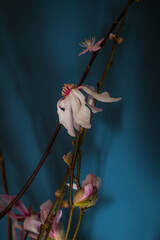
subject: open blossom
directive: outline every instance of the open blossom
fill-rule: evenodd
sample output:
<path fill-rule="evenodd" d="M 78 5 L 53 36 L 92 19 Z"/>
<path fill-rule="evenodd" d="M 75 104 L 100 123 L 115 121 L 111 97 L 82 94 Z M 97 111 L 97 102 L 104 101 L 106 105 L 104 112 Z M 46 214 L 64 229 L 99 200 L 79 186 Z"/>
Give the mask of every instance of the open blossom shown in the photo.
<path fill-rule="evenodd" d="M 101 179 L 92 174 L 88 174 L 85 180 L 84 180 L 82 184 L 82 188 L 81 189 L 76 191 L 75 193 L 73 202 L 74 206 L 81 208 L 89 208 L 93 206 L 96 202 L 98 199 L 98 190 L 101 184 Z"/>
<path fill-rule="evenodd" d="M 30 210 L 30 211 L 25 207 L 21 200 L 20 200 L 14 205 L 14 209 L 19 210 L 17 211 L 21 214 L 15 213 L 13 211 L 13 207 L 12 210 L 6 215 L 15 221 L 13 221 L 12 230 L 13 240 L 17 240 L 17 234 L 16 229 L 19 229 L 19 239 L 21 240 L 25 239 L 24 238 L 27 231 L 29 236 L 31 240 L 37 239 L 37 238 L 39 234 L 41 225 L 44 224 L 44 223 L 51 208 L 52 204 L 53 203 L 49 200 L 44 203 L 40 206 L 40 212 L 37 214 Z M 61 210 L 60 209 L 57 213 L 55 218 L 53 224 L 52 228 L 49 234 L 50 239 L 60 240 L 64 240 L 64 236 L 63 229 L 59 222 L 62 214 Z M 0 195 L 1 198 L 0 203 L 0 212 L 1 210 L 2 212 L 5 207 L 5 205 L 7 205 L 16 197 L 14 196 L 4 195 Z M 17 222 L 20 220 L 21 223 Z"/>
<path fill-rule="evenodd" d="M 57 112 L 59 116 L 59 121 L 67 130 L 69 135 L 74 136 L 75 136 L 75 133 L 74 128 L 78 131 L 80 131 L 80 127 L 89 128 L 91 128 L 90 120 L 91 118 L 91 112 L 96 113 L 102 111 L 102 109 L 95 107 L 95 99 L 100 101 L 103 102 L 116 102 L 122 99 L 120 98 L 112 98 L 107 91 L 100 94 L 94 91 L 94 88 L 90 86 L 84 85 L 78 87 L 74 87 L 74 84 L 64 84 L 64 86 L 62 90 L 62 95 L 64 97 L 60 99 L 57 104 Z M 82 94 L 81 90 L 82 90 L 86 93 L 86 97 Z M 88 100 L 86 100 L 86 99 L 88 95 Z"/>
<path fill-rule="evenodd" d="M 103 37 L 101 40 L 99 40 L 95 45 L 95 37 L 89 39 L 85 39 L 85 41 L 80 43 L 79 45 L 82 47 L 87 48 L 80 53 L 77 55 L 79 56 L 83 54 L 84 54 L 89 51 L 89 52 L 93 52 L 97 51 L 101 49 L 101 46 L 100 46 L 102 42 L 104 39 Z"/>

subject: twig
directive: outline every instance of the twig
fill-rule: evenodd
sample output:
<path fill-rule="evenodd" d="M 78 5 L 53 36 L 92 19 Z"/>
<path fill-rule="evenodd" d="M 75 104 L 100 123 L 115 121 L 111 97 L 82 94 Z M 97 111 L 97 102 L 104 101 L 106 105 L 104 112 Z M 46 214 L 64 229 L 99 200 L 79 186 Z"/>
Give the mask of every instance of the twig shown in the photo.
<path fill-rule="evenodd" d="M 0 152 L 0 164 L 2 179 L 2 186 L 3 184 L 4 193 L 8 195 L 8 189 L 6 177 L 5 168 L 4 158 L 1 151 Z M 9 240 L 13 239 L 11 237 L 11 219 L 9 218 L 7 218 L 7 222 L 8 236 L 8 240 Z"/>
<path fill-rule="evenodd" d="M 61 124 L 58 124 L 58 125 L 53 136 L 50 141 L 48 146 L 39 163 L 33 173 L 29 179 L 18 194 L 12 202 L 0 213 L 0 219 L 8 213 L 8 212 L 17 202 L 28 188 L 36 176 L 44 162 L 47 157 L 51 151 L 52 146 L 61 127 Z"/>
<path fill-rule="evenodd" d="M 75 232 L 74 233 L 72 240 L 75 240 L 79 230 L 82 220 L 84 212 L 82 209 L 79 209 L 79 216 L 78 221 Z"/>

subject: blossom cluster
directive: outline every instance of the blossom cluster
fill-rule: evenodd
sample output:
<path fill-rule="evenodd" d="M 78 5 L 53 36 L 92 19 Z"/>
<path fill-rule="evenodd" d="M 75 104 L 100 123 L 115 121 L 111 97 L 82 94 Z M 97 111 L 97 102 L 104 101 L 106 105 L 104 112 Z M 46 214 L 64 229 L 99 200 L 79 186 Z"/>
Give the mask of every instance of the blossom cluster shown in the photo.
<path fill-rule="evenodd" d="M 30 238 L 32 240 L 37 238 L 40 232 L 40 228 L 42 224 L 44 224 L 45 221 L 48 215 L 52 205 L 52 203 L 49 199 L 40 206 L 40 211 L 37 215 L 32 209 L 27 209 L 21 200 L 19 200 L 14 206 L 12 209 L 7 215 L 9 218 L 13 219 L 12 232 L 13 240 L 17 240 L 17 236 L 16 229 L 20 230 L 19 231 L 19 239 L 22 240 L 25 238 L 25 235 L 28 231 L 28 235 Z M 64 234 L 63 229 L 61 226 L 60 222 L 59 222 L 62 215 L 62 211 L 60 210 L 59 210 L 56 215 L 55 219 L 54 219 L 52 228 L 49 234 L 50 239 L 61 240 L 65 239 L 64 238 Z M 5 195 L 0 195 L 1 200 L 0 201 L 0 212 L 1 210 L 2 212 L 5 207 L 5 205 L 7 205 L 13 200 L 14 200 L 15 196 Z M 19 211 L 16 213 L 13 210 Z"/>

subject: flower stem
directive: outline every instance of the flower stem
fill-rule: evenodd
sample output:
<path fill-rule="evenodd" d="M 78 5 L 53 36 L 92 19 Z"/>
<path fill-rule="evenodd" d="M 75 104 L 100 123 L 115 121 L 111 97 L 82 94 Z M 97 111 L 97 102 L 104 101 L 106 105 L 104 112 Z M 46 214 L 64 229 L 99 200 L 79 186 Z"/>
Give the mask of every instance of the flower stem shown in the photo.
<path fill-rule="evenodd" d="M 78 189 L 80 186 L 80 174 L 81 160 L 81 153 L 82 155 L 81 151 L 78 151 L 77 156 L 77 176 L 76 174 L 77 185 Z"/>
<path fill-rule="evenodd" d="M 69 200 L 70 208 L 72 208 L 73 200 L 73 183 L 74 173 L 74 169 L 76 161 L 77 153 L 79 149 L 79 141 L 81 136 L 80 132 L 77 132 L 77 135 L 75 144 L 75 148 L 73 156 L 71 165 L 70 170 L 70 183 L 69 196 Z"/>
<path fill-rule="evenodd" d="M 79 209 L 79 216 L 78 221 L 75 232 L 74 233 L 72 240 L 75 240 L 79 230 L 82 220 L 84 212 L 82 209 Z"/>
<path fill-rule="evenodd" d="M 2 183 L 4 191 L 4 193 L 8 195 L 8 189 L 6 176 L 5 167 L 4 158 L 1 151 L 0 152 L 0 164 L 2 179 Z M 7 218 L 7 222 L 8 236 L 8 240 L 11 240 L 12 239 L 11 232 L 11 219 L 9 218 Z"/>
<path fill-rule="evenodd" d="M 68 223 L 66 231 L 65 238 L 64 240 L 67 240 L 68 238 L 69 233 L 71 226 L 73 216 L 74 210 L 76 208 L 72 207 L 70 209 L 69 220 L 68 218 Z"/>
<path fill-rule="evenodd" d="M 42 157 L 42 158 L 36 168 L 33 173 L 29 179 L 18 194 L 12 202 L 10 202 L 10 203 L 0 214 L 0 219 L 6 214 L 7 214 L 10 209 L 15 205 L 13 204 L 16 204 L 21 197 L 28 188 L 36 176 L 44 162 L 51 151 L 52 146 L 61 127 L 61 123 L 60 125 L 59 123 L 55 131 L 53 136 L 50 141 L 48 146 Z"/>

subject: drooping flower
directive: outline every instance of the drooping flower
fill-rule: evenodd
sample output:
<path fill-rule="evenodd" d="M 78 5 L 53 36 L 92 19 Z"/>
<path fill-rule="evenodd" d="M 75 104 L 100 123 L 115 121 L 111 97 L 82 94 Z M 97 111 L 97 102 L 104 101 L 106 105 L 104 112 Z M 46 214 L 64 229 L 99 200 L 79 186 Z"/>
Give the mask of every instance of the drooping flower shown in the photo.
<path fill-rule="evenodd" d="M 97 51 L 101 49 L 101 46 L 100 46 L 102 42 L 104 39 L 103 37 L 101 40 L 99 40 L 95 45 L 95 37 L 93 37 L 89 39 L 85 39 L 85 41 L 80 43 L 79 45 L 82 47 L 87 48 L 80 53 L 77 55 L 79 56 L 83 54 L 84 54 L 89 51 L 89 52 L 93 52 Z"/>
<path fill-rule="evenodd" d="M 19 200 L 12 209 L 7 215 L 9 217 L 15 221 L 13 221 L 12 230 L 13 240 L 17 240 L 17 236 L 16 229 L 19 229 L 19 239 L 21 240 L 25 239 L 24 238 L 27 231 L 30 238 L 32 240 L 37 238 L 39 234 L 41 225 L 44 224 L 52 205 L 52 202 L 49 200 L 44 203 L 40 206 L 40 212 L 37 214 L 32 211 L 32 210 L 28 211 L 24 205 L 21 200 Z M 60 239 L 59 235 L 60 236 L 64 236 L 63 231 L 62 233 L 63 229 L 59 222 L 62 214 L 62 210 L 59 210 L 56 215 L 55 219 L 54 219 L 52 228 L 49 234 L 50 239 L 60 240 L 58 239 Z M 1 195 L 0 208 L 1 212 L 5 207 L 5 203 L 7 206 L 11 200 L 12 201 L 15 197 L 16 196 L 2 195 Z M 13 212 L 13 208 L 14 208 L 20 212 L 20 214 L 16 213 Z M 19 221 L 20 219 L 20 223 L 19 225 Z M 62 240 L 65 238 L 61 238 Z"/>
<path fill-rule="evenodd" d="M 76 191 L 74 197 L 73 202 L 74 206 L 81 208 L 89 208 L 93 206 L 96 202 L 98 199 L 98 190 L 101 184 L 101 179 L 92 174 L 88 174 L 86 178 L 82 183 L 82 187 L 81 189 Z"/>
<path fill-rule="evenodd" d="M 102 109 L 95 107 L 95 99 L 100 101 L 103 102 L 116 102 L 122 99 L 120 98 L 112 98 L 107 91 L 100 94 L 94 91 L 94 88 L 90 86 L 84 85 L 77 87 L 76 87 L 72 84 L 64 84 L 64 86 L 62 90 L 62 94 L 63 98 L 60 99 L 57 104 L 57 112 L 59 116 L 59 121 L 67 130 L 69 135 L 74 136 L 75 136 L 75 133 L 74 128 L 78 131 L 80 131 L 80 127 L 89 128 L 91 128 L 90 120 L 91 118 L 91 112 L 95 113 L 98 112 L 102 111 Z M 82 94 L 81 90 L 85 91 L 86 93 L 86 97 Z M 88 101 L 86 101 L 86 100 L 88 94 Z"/>

